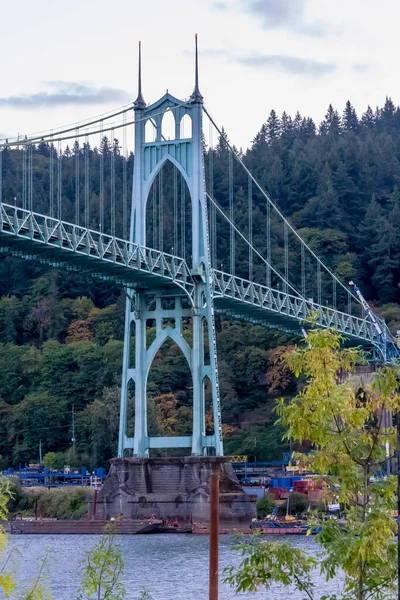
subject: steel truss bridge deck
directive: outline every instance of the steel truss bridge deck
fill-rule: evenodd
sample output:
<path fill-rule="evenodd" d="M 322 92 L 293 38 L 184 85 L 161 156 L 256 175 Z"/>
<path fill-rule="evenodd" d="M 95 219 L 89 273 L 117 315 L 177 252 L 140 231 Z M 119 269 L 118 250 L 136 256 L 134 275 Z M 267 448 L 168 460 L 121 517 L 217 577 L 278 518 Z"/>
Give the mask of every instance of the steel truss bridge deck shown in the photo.
<path fill-rule="evenodd" d="M 132 289 L 152 289 L 157 288 L 178 289 L 193 302 L 194 282 L 192 273 L 184 259 L 66 222 L 8 204 L 0 203 L 0 250 L 20 257 L 36 259 L 42 262 L 72 270 L 81 271 Z M 300 296 L 296 296 L 246 280 L 218 270 L 212 270 L 215 310 L 235 318 L 290 332 L 299 332 L 299 322 L 303 322 L 312 315 L 316 315 L 317 324 L 322 327 L 334 327 L 353 343 L 372 347 L 380 356 L 380 361 L 391 362 L 398 354 L 397 348 L 392 348 L 393 342 L 384 333 L 380 336 L 368 317 L 361 318 L 315 303 Z"/>

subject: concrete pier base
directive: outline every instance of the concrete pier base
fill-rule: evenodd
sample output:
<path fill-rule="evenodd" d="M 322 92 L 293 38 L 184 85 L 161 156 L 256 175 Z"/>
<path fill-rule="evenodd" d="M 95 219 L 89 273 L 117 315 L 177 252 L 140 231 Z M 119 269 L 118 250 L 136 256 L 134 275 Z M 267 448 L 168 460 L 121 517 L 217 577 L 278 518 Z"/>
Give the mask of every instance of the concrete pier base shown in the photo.
<path fill-rule="evenodd" d="M 210 477 L 213 472 L 220 473 L 220 522 L 225 525 L 248 524 L 255 515 L 255 504 L 242 489 L 235 474 L 229 457 L 183 457 L 161 458 L 137 458 L 117 458 L 112 460 L 110 471 L 103 487 L 98 495 L 96 515 L 100 518 L 117 518 L 142 519 L 154 517 L 164 519 L 168 518 L 173 519 L 178 518 L 180 522 L 208 523 L 210 504 Z"/>

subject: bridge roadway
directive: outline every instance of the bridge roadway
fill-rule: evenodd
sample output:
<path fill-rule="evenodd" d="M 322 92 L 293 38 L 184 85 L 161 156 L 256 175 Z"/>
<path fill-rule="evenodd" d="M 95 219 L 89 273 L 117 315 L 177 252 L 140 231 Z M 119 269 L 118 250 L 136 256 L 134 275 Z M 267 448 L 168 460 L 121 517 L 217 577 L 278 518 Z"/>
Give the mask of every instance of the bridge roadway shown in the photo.
<path fill-rule="evenodd" d="M 117 238 L 4 203 L 0 203 L 0 251 L 75 271 L 79 271 L 133 289 L 166 288 L 177 292 L 177 288 L 193 302 L 195 283 L 195 277 L 203 274 L 193 274 L 184 259 Z M 384 330 L 383 336 L 378 335 L 376 329 L 369 319 L 350 315 L 328 307 L 317 304 L 300 296 L 296 296 L 243 279 L 218 270 L 213 270 L 214 307 L 216 312 L 223 313 L 233 318 L 261 324 L 274 329 L 298 333 L 300 322 L 317 312 L 317 324 L 323 327 L 334 327 L 349 339 L 351 343 L 377 349 L 382 362 L 390 362 L 398 352 Z"/>

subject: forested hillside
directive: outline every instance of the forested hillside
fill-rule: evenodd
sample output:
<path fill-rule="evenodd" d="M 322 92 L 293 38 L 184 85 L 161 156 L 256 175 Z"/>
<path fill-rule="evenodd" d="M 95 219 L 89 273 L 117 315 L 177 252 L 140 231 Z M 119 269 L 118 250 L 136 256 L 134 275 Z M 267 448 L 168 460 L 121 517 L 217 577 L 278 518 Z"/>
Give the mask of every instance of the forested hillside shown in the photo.
<path fill-rule="evenodd" d="M 44 452 L 67 453 L 56 457 L 60 464 L 82 462 L 89 466 L 105 464 L 116 452 L 125 298 L 122 289 L 36 263 L 2 255 L 0 261 L 0 469 L 19 462 L 37 462 L 40 441 Z M 311 246 L 344 282 L 353 277 L 395 333 L 400 326 L 400 110 L 388 98 L 382 109 L 369 109 L 359 118 L 349 101 L 341 115 L 330 106 L 320 126 L 299 114 L 292 117 L 271 112 L 248 150 L 238 150 L 248 166 Z M 237 454 L 253 454 L 259 459 L 279 458 L 283 449 L 278 431 L 273 426 L 272 406 L 277 395 L 293 393 L 295 383 L 278 358 L 286 345 L 295 342 L 285 334 L 219 319 L 217 324 L 223 420 L 226 452 Z M 164 345 L 151 368 L 148 387 L 150 432 L 182 435 L 189 430 L 191 413 L 191 376 L 180 352 L 174 345 Z M 118 142 L 104 139 L 99 148 L 90 148 L 92 181 L 90 207 L 96 209 L 99 199 L 98 174 L 103 159 L 105 195 L 110 189 L 109 155 L 114 152 L 117 178 L 126 167 L 130 183 L 134 157 L 121 157 Z M 206 148 L 205 166 L 214 165 L 214 196 L 223 207 L 228 205 L 228 155 L 223 136 L 213 151 Z M 32 151 L 36 211 L 48 212 L 48 168 L 45 160 L 54 149 L 43 143 Z M 3 202 L 21 202 L 21 151 L 3 150 Z M 76 154 L 86 150 L 77 146 L 63 150 L 64 189 L 61 200 L 63 219 L 74 220 Z M 234 179 L 235 221 L 245 230 L 248 220 L 247 178 L 238 171 Z M 263 251 L 265 247 L 266 213 L 265 199 L 254 193 L 254 243 Z M 117 189 L 116 231 L 121 237 L 126 229 L 128 212 Z M 228 235 L 218 237 L 217 260 L 223 262 L 229 246 Z M 245 275 L 246 249 L 237 246 L 239 268 Z M 76 421 L 76 456 L 71 452 L 72 410 Z M 277 254 L 280 246 L 279 232 L 272 232 Z M 90 226 L 98 228 L 98 220 L 93 209 Z M 105 225 L 109 227 L 110 217 L 106 204 Z M 167 172 L 164 183 L 167 195 L 170 178 Z M 167 236 L 163 239 L 165 250 L 170 242 Z"/>

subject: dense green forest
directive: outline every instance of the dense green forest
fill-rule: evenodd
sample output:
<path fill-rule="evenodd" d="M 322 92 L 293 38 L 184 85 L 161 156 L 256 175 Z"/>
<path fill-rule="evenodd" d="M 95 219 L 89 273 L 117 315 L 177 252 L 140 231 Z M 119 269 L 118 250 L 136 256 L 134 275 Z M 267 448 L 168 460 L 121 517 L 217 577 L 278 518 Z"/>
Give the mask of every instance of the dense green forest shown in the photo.
<path fill-rule="evenodd" d="M 59 464 L 104 465 L 116 452 L 125 301 L 124 291 L 111 285 L 18 258 L 0 254 L 0 468 L 38 460 L 40 441 L 44 452 L 57 452 Z M 272 111 L 248 150 L 237 150 L 248 166 L 313 249 L 344 282 L 353 277 L 377 311 L 386 318 L 393 333 L 400 327 L 400 110 L 388 97 L 382 109 L 369 109 L 359 118 L 349 101 L 341 115 L 330 105 L 324 120 L 319 126 L 299 113 L 292 117 Z M 226 453 L 255 455 L 258 459 L 278 459 L 284 449 L 274 424 L 273 404 L 278 395 L 294 393 L 295 383 L 279 358 L 287 345 L 296 342 L 286 334 L 217 318 L 217 339 Z M 98 148 L 68 147 L 62 153 L 63 189 L 59 204 L 54 199 L 54 215 L 61 206 L 62 219 L 71 220 L 76 216 L 76 169 L 83 173 L 85 152 L 90 154 L 89 226 L 99 227 L 99 171 L 104 170 L 104 196 L 109 199 L 112 174 L 117 179 L 115 223 L 117 236 L 125 233 L 130 213 L 121 193 L 124 170 L 129 190 L 134 156 L 121 157 L 118 141 L 103 140 Z M 179 349 L 167 343 L 156 357 L 149 378 L 149 425 L 151 433 L 184 434 L 190 428 L 191 406 L 191 376 Z M 58 160 L 57 151 L 44 142 L 32 149 L 32 181 L 35 211 L 48 213 L 49 154 Z M 3 201 L 29 205 L 29 193 L 21 189 L 21 151 L 6 149 L 2 151 Z M 214 196 L 223 207 L 228 207 L 228 153 L 223 135 L 214 149 L 205 148 L 206 169 L 213 163 Z M 235 221 L 245 230 L 248 222 L 247 177 L 234 171 Z M 255 192 L 253 196 L 254 242 L 261 251 L 265 248 L 266 200 Z M 169 251 L 174 242 L 174 213 L 164 210 L 166 228 L 161 237 L 154 220 L 150 240 Z M 189 255 L 190 236 L 187 199 L 182 185 L 179 194 L 182 207 L 179 224 L 186 232 L 184 252 Z M 215 261 L 219 265 L 227 255 L 229 236 L 226 229 L 218 238 Z M 246 275 L 246 248 L 237 245 L 238 274 Z M 171 196 L 172 174 L 166 170 L 164 177 L 162 194 Z M 110 206 L 105 202 L 104 227 L 110 229 Z M 72 411 L 75 415 L 76 452 L 72 448 Z M 149 224 L 155 219 L 157 204 L 149 204 Z M 281 241 L 277 230 L 272 238 L 278 253 Z M 78 218 L 84 224 L 84 210 L 82 200 Z M 80 193 L 81 200 L 85 192 L 82 178 Z"/>

